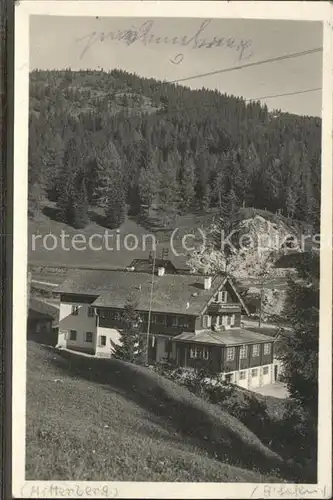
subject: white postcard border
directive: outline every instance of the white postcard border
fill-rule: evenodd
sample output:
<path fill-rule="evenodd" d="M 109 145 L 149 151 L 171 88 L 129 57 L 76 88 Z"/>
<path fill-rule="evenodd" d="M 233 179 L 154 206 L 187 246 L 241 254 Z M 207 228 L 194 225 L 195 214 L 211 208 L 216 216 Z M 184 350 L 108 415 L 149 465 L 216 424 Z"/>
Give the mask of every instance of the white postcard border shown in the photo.
<path fill-rule="evenodd" d="M 332 6 L 327 2 L 178 2 L 102 1 L 96 2 L 88 1 L 23 1 L 16 5 L 15 20 L 15 55 L 14 196 L 14 240 L 13 257 L 14 265 L 13 288 L 13 391 L 12 409 L 13 413 L 12 442 L 13 496 L 23 498 L 68 498 L 103 497 L 99 494 L 83 495 L 85 485 L 108 489 L 107 498 L 276 498 L 283 496 L 290 498 L 289 494 L 278 490 L 279 485 L 236 483 L 182 483 L 114 482 L 102 483 L 30 481 L 25 481 L 26 342 L 27 268 L 27 205 L 28 112 L 29 94 L 29 15 L 50 15 L 136 17 L 231 18 L 323 21 L 324 31 L 322 108 L 322 188 L 321 231 L 323 242 L 329 242 L 321 249 L 320 310 L 319 422 L 318 485 L 303 485 L 303 494 L 292 485 L 280 485 L 291 489 L 293 498 L 329 498 L 331 494 L 331 417 L 332 303 L 332 146 L 333 104 L 332 100 L 333 80 L 333 25 Z M 57 496 L 50 488 L 59 485 Z M 65 494 L 58 492 L 64 487 Z"/>

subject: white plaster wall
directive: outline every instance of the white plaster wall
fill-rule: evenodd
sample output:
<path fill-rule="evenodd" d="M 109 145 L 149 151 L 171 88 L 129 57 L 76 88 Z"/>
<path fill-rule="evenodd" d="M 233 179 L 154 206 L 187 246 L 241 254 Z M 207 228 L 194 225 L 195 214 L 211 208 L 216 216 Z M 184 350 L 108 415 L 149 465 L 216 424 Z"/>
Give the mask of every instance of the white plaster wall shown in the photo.
<path fill-rule="evenodd" d="M 59 324 L 58 345 L 69 348 L 73 347 L 86 348 L 91 348 L 95 349 L 96 341 L 96 334 L 97 330 L 96 323 L 96 316 L 88 317 L 88 304 L 82 304 L 62 303 L 60 304 Z M 76 341 L 70 341 L 70 330 L 77 330 L 77 336 Z M 93 342 L 86 342 L 86 332 L 93 332 Z M 72 305 L 77 305 L 79 308 L 78 315 L 72 315 Z M 65 340 L 66 335 L 65 332 L 67 332 L 67 339 Z"/>
<path fill-rule="evenodd" d="M 58 339 L 57 346 L 60 347 L 66 347 L 67 345 L 66 337 L 67 335 L 67 331 L 58 329 Z"/>
<path fill-rule="evenodd" d="M 113 328 L 99 327 L 97 329 L 96 356 L 101 357 L 112 357 L 112 350 L 111 339 L 115 343 L 120 345 L 120 334 L 118 330 Z M 106 339 L 106 346 L 100 346 L 100 337 L 105 335 Z"/>
<path fill-rule="evenodd" d="M 271 383 L 272 377 L 272 365 L 268 365 L 268 372 L 265 376 L 263 367 L 261 368 L 262 372 L 262 385 L 266 385 Z"/>
<path fill-rule="evenodd" d="M 240 379 L 239 374 L 238 372 L 237 381 L 237 385 L 243 388 L 248 389 L 249 381 L 249 373 L 248 369 L 244 369 L 246 370 L 242 370 L 242 372 L 244 371 L 246 375 L 245 379 Z"/>
<path fill-rule="evenodd" d="M 273 380 L 273 375 L 274 365 L 272 364 L 270 365 L 264 365 L 269 367 L 268 374 L 263 375 L 263 366 L 257 367 L 258 373 L 258 377 L 252 377 L 251 372 L 252 368 L 241 370 L 246 373 L 245 379 L 240 380 L 240 371 L 234 372 L 227 372 L 233 375 L 233 383 L 237 384 L 240 387 L 251 390 L 253 388 L 259 387 L 264 385 L 271 384 Z M 221 379 L 225 380 L 225 374 L 221 374 Z"/>
<path fill-rule="evenodd" d="M 250 381 L 249 388 L 253 388 L 261 386 L 260 385 L 260 368 L 262 367 L 258 366 L 260 367 L 256 367 L 249 369 L 250 373 L 249 372 Z M 252 370 L 255 369 L 257 370 L 257 376 L 253 376 L 252 374 Z"/>

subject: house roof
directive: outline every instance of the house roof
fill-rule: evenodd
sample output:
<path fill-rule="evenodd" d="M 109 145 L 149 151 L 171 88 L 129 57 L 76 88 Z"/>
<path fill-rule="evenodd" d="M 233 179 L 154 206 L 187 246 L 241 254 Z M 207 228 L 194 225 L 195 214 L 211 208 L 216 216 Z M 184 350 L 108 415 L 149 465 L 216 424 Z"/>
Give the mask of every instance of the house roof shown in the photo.
<path fill-rule="evenodd" d="M 128 300 L 129 293 L 133 291 L 136 296 L 138 310 L 146 311 L 150 309 L 151 286 L 152 278 L 150 274 L 131 271 L 107 270 L 99 271 L 81 270 L 71 272 L 67 279 L 59 288 L 60 293 L 92 295 L 96 297 L 93 305 L 97 307 L 105 307 L 124 308 Z M 225 280 L 224 276 L 220 275 L 212 279 L 212 284 L 210 290 L 204 290 L 204 276 L 188 274 L 166 274 L 162 276 L 154 276 L 154 281 L 151 308 L 152 312 L 163 312 L 193 315 L 199 315 L 205 305 Z"/>
<path fill-rule="evenodd" d="M 191 332 L 185 332 L 173 338 L 174 341 L 197 343 L 229 346 L 238 345 L 271 342 L 275 340 L 272 337 L 239 328 L 231 328 L 233 329 L 218 331 L 204 330 L 197 333 Z"/>
<path fill-rule="evenodd" d="M 29 305 L 29 319 L 43 319 L 58 320 L 59 314 L 59 309 L 45 302 L 34 298 L 30 298 Z"/>
<path fill-rule="evenodd" d="M 155 258 L 155 273 L 157 273 L 158 267 L 165 267 L 166 273 L 189 272 L 189 267 L 185 265 L 181 265 L 179 262 L 175 262 L 169 258 L 164 259 L 160 258 Z M 131 263 L 129 267 L 133 266 L 136 272 L 148 272 L 152 273 L 153 267 L 153 260 L 147 259 L 134 259 Z"/>

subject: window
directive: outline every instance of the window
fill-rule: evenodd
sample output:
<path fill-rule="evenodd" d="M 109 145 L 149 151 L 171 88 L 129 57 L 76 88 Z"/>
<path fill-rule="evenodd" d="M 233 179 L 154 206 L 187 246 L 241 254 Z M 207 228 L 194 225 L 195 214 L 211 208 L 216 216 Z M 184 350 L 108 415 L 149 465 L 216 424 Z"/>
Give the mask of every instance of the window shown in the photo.
<path fill-rule="evenodd" d="M 197 358 L 197 347 L 193 347 L 193 345 L 190 349 L 190 358 Z"/>
<path fill-rule="evenodd" d="M 88 308 L 87 315 L 88 313 L 88 317 L 94 317 L 95 315 L 94 308 L 90 306 Z"/>
<path fill-rule="evenodd" d="M 231 348 L 227 348 L 227 361 L 231 361 L 234 360 L 235 356 L 235 348 L 233 347 L 229 347 Z"/>
<path fill-rule="evenodd" d="M 78 314 L 79 308 L 80 307 L 76 305 L 72 305 L 72 307 L 71 314 L 77 316 Z"/>
<path fill-rule="evenodd" d="M 263 375 L 267 375 L 269 372 L 269 368 L 270 367 L 266 366 L 264 367 L 263 368 Z"/>
<path fill-rule="evenodd" d="M 203 359 L 208 360 L 209 358 L 209 352 L 207 348 L 203 348 L 202 351 L 202 355 Z"/>
<path fill-rule="evenodd" d="M 235 314 L 231 315 L 231 323 L 230 321 L 231 326 L 234 326 L 235 322 L 235 315 L 233 315 Z"/>
<path fill-rule="evenodd" d="M 225 381 L 228 383 L 232 383 L 233 381 L 233 374 L 228 374 L 226 375 L 225 376 Z"/>
<path fill-rule="evenodd" d="M 179 320 L 179 326 L 183 327 L 187 327 L 189 326 L 188 319 L 188 318 L 184 316 L 185 317 L 180 317 Z"/>
<path fill-rule="evenodd" d="M 168 324 L 167 323 L 167 317 L 164 315 L 159 315 L 159 322 L 164 325 Z"/>
<path fill-rule="evenodd" d="M 271 354 L 271 344 L 269 343 L 265 344 L 264 345 L 264 355 L 268 355 Z"/>
<path fill-rule="evenodd" d="M 209 359 L 209 349 L 205 347 L 191 346 L 190 351 L 190 358 L 194 359 L 199 358 L 207 360 Z"/>
<path fill-rule="evenodd" d="M 178 318 L 177 316 L 173 316 L 172 319 L 172 325 L 173 327 L 178 326 Z"/>
<path fill-rule="evenodd" d="M 227 326 L 228 322 L 228 317 L 227 315 L 223 315 L 222 318 L 222 325 Z"/>
<path fill-rule="evenodd" d="M 152 324 L 156 324 L 157 322 L 157 316 L 156 314 L 152 314 L 151 319 Z"/>
<path fill-rule="evenodd" d="M 218 294 L 218 302 L 222 303 L 226 303 L 227 301 L 227 292 L 225 291 L 219 291 Z"/>
<path fill-rule="evenodd" d="M 102 335 L 101 337 L 100 335 L 100 346 L 102 347 L 106 346 L 106 336 Z"/>
<path fill-rule="evenodd" d="M 205 315 L 203 317 L 203 327 L 206 328 L 210 328 L 211 326 L 211 316 Z"/>
<path fill-rule="evenodd" d="M 253 344 L 252 351 L 252 356 L 254 357 L 258 357 L 259 355 L 259 346 L 260 345 L 256 344 L 254 346 Z"/>
<path fill-rule="evenodd" d="M 258 369 L 252 369 L 251 373 L 252 377 L 257 377 L 258 373 Z"/>
<path fill-rule="evenodd" d="M 240 352 L 240 359 L 246 359 L 248 355 L 248 347 L 247 345 L 243 345 L 242 347 L 241 345 Z"/>
<path fill-rule="evenodd" d="M 245 380 L 246 378 L 246 373 L 245 371 L 241 371 L 239 377 L 240 380 Z"/>
<path fill-rule="evenodd" d="M 77 337 L 77 331 L 75 330 L 70 330 L 70 340 L 72 341 L 76 341 Z"/>
<path fill-rule="evenodd" d="M 93 340 L 93 333 L 91 332 L 86 332 L 86 337 L 85 341 L 91 343 Z"/>

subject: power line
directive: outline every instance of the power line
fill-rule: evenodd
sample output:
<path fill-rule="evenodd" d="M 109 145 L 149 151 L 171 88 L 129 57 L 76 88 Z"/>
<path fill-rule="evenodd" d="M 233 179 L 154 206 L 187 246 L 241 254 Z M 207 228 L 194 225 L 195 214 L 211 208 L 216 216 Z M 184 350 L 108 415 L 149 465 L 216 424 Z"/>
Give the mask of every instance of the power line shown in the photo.
<path fill-rule="evenodd" d="M 254 101 L 265 99 L 268 99 L 277 97 L 294 95 L 301 94 L 318 91 L 322 90 L 322 87 L 317 87 L 319 88 L 314 88 L 298 91 L 291 92 L 287 93 L 277 94 L 265 96 L 262 96 L 254 98 L 245 99 L 245 102 Z"/>
<path fill-rule="evenodd" d="M 213 71 L 209 72 L 182 78 L 175 80 L 167 82 L 169 83 L 177 83 L 208 76 L 239 70 L 250 67 L 252 67 L 279 61 L 308 55 L 313 53 L 322 52 L 322 47 L 311 49 L 305 51 L 293 53 L 263 60 L 245 64 Z"/>

